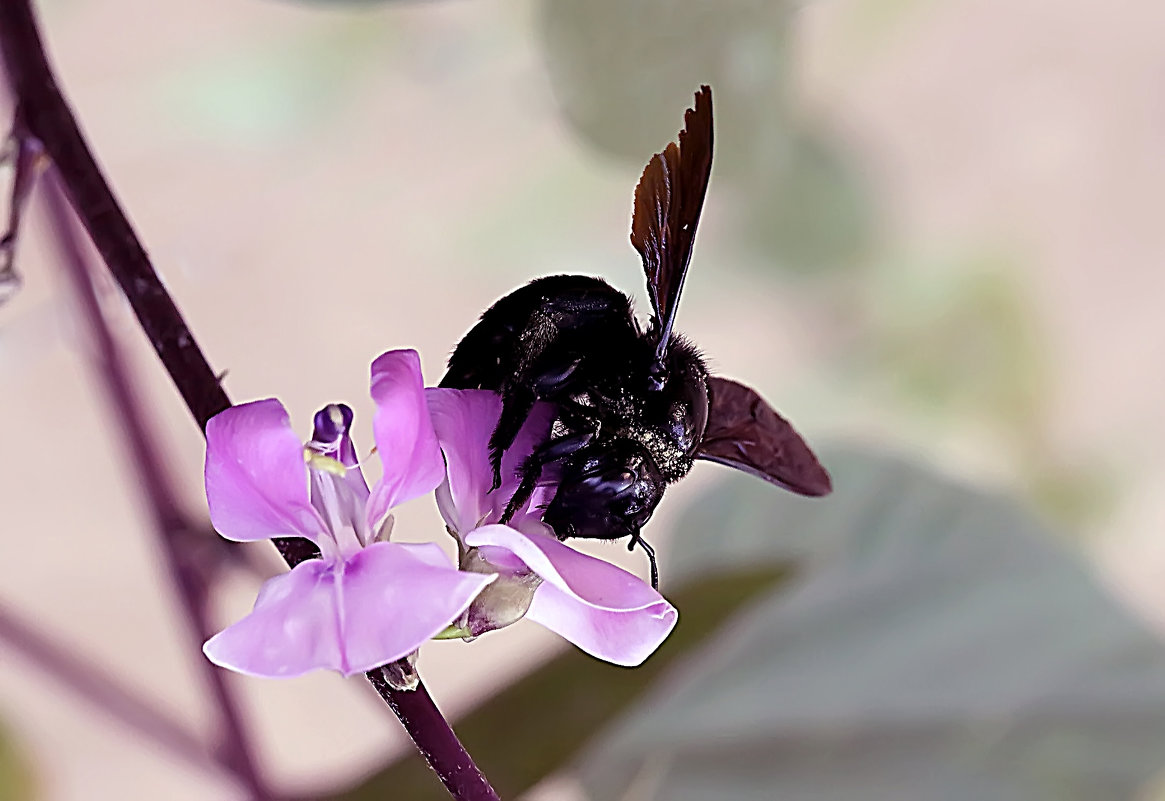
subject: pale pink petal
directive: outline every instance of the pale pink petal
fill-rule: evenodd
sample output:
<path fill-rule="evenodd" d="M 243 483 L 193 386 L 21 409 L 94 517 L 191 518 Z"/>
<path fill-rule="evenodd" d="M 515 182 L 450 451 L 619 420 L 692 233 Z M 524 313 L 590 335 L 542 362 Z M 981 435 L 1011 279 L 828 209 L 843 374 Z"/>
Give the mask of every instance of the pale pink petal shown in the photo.
<path fill-rule="evenodd" d="M 383 475 L 373 488 L 367 511 L 369 527 L 374 532 L 392 507 L 436 489 L 444 478 L 444 463 L 426 403 L 418 353 L 412 350 L 397 350 L 384 353 L 374 361 L 371 368 L 371 393 L 377 407 L 373 425 L 377 450 L 383 466 Z"/>
<path fill-rule="evenodd" d="M 511 551 L 545 582 L 538 588 L 526 617 L 540 623 L 594 656 L 619 665 L 632 666 L 642 663 L 666 638 L 676 623 L 678 615 L 676 609 L 648 584 L 632 574 L 604 561 L 576 551 L 553 537 L 537 534 L 523 534 L 508 526 L 488 525 L 474 531 L 464 539 L 471 546 L 495 546 Z"/>
<path fill-rule="evenodd" d="M 204 654 L 215 664 L 249 675 L 273 678 L 285 678 L 298 676 L 317 669 L 345 670 L 346 662 L 341 642 L 336 595 L 336 572 L 322 560 L 312 559 L 301 563 L 288 573 L 274 577 L 263 585 L 252 612 L 209 640 L 203 647 Z"/>
<path fill-rule="evenodd" d="M 455 531 L 465 533 L 477 527 L 479 521 L 483 520 L 497 499 L 487 496 L 492 480 L 489 464 L 488 441 L 497 422 L 501 407 L 500 395 L 491 391 L 430 388 L 425 393 L 437 438 L 444 453 L 448 478 L 447 486 L 438 495 L 438 505 L 447 524 Z"/>
<path fill-rule="evenodd" d="M 309 501 L 308 475 L 302 442 L 291 428 L 287 411 L 277 399 L 267 399 L 231 407 L 212 418 L 206 428 L 207 449 L 205 464 L 205 482 L 211 521 L 217 531 L 227 539 L 244 541 L 283 536 L 302 536 L 319 543 L 327 534 L 323 522 Z"/>
<path fill-rule="evenodd" d="M 590 606 L 580 602 L 578 598 L 550 583 L 544 583 L 536 591 L 526 617 L 544 626 L 593 656 L 616 665 L 632 667 L 642 664 L 665 640 L 677 622 L 678 612 L 672 605 L 662 598 L 653 605 L 637 610 L 613 610 Z"/>
<path fill-rule="evenodd" d="M 416 546 L 385 542 L 369 546 L 349 561 L 344 580 L 345 639 L 349 668 L 347 673 L 365 671 L 407 655 L 445 628 L 464 611 L 494 576 L 458 571 L 443 554 L 436 560 L 438 548 L 435 544 Z"/>
<path fill-rule="evenodd" d="M 452 560 L 441 547 L 435 543 L 397 543 L 398 547 L 405 550 L 416 559 L 434 567 L 443 568 L 448 568 L 452 566 Z"/>
<path fill-rule="evenodd" d="M 250 675 L 273 678 L 296 677 L 316 669 L 333 669 L 347 675 L 366 671 L 407 655 L 454 621 L 493 576 L 458 572 L 436 546 L 411 546 L 380 542 L 362 550 L 346 562 L 329 564 L 322 560 L 310 560 L 264 584 L 252 613 L 209 640 L 203 649 L 209 659 L 218 665 Z"/>
<path fill-rule="evenodd" d="M 502 460 L 502 486 L 491 493 L 492 479 L 488 443 L 498 421 L 502 407 L 500 395 L 491 391 L 429 388 L 426 395 L 436 432 L 446 459 L 448 478 L 437 494 L 438 505 L 447 523 L 456 532 L 467 533 L 484 522 L 497 522 L 519 483 L 517 473 L 522 461 L 549 436 L 553 407 L 549 404 L 537 404 Z M 529 502 L 510 522 L 523 530 L 550 532 L 541 522 L 542 508 L 552 498 L 553 488 L 539 487 Z"/>

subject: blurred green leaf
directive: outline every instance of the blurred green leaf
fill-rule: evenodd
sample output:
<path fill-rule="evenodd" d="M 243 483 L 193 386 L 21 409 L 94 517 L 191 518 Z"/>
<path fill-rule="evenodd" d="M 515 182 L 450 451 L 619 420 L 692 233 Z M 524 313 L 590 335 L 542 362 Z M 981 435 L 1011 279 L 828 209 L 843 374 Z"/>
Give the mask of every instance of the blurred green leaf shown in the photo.
<path fill-rule="evenodd" d="M 900 396 L 952 411 L 1003 421 L 1020 429 L 1029 429 L 1043 410 L 1047 375 L 1031 299 L 1015 278 L 1021 272 L 1012 260 L 991 254 L 972 254 L 947 263 L 931 263 L 889 270 L 874 286 L 870 371 L 892 382 Z"/>
<path fill-rule="evenodd" d="M 205 58 L 160 76 L 154 92 L 165 113 L 200 137 L 220 139 L 230 144 L 264 144 L 272 137 L 291 131 L 311 130 L 312 126 L 331 122 L 336 109 L 356 97 L 369 62 L 392 43 L 388 30 L 361 17 L 322 27 L 313 33 L 245 50 L 231 49 L 208 53 Z"/>
<path fill-rule="evenodd" d="M 771 589 L 788 575 L 786 567 L 775 565 L 765 568 L 689 581 L 669 596 L 682 612 L 677 627 L 667 641 L 644 665 L 633 669 L 614 667 L 571 649 L 497 695 L 455 723 L 458 735 L 503 798 L 513 798 L 568 762 L 591 736 L 619 714 L 651 685 L 664 669 L 676 662 L 752 598 Z M 418 801 L 447 799 L 447 795 L 420 757 L 411 757 L 389 766 L 348 791 L 326 797 L 338 801 L 396 798 Z"/>
<path fill-rule="evenodd" d="M 914 423 L 977 429 L 991 439 L 989 447 L 998 462 L 1015 466 L 1015 478 L 1046 513 L 1072 531 L 1110 511 L 1120 484 L 1103 452 L 1082 454 L 1075 444 L 1067 455 L 1049 427 L 1050 373 L 1047 348 L 1030 292 L 1019 277 L 1025 272 L 1012 256 L 982 249 L 950 258 L 887 261 L 870 275 L 866 325 L 855 329 L 852 353 L 867 397 L 870 389 L 887 394 Z"/>
<path fill-rule="evenodd" d="M 810 557 L 794 586 L 771 595 L 731 621 L 648 694 L 590 750 L 579 768 L 585 787 L 596 801 L 627 798 L 815 801 L 824 799 L 983 801 L 1091 801 L 1131 797 L 1165 762 L 1165 646 L 1101 588 L 1092 572 L 1013 502 L 965 487 L 905 460 L 852 449 L 824 455 L 835 476 L 836 495 L 815 503 L 789 496 L 745 478 L 698 501 L 673 545 L 672 574 L 689 575 L 746 561 Z"/>
<path fill-rule="evenodd" d="M 566 117 L 586 141 L 601 151 L 639 165 L 676 135 L 684 112 L 699 84 L 712 83 L 718 120 L 731 118 L 737 125 L 718 127 L 717 168 L 739 173 L 742 162 L 741 143 L 752 145 L 749 128 L 784 128 L 786 106 L 784 98 L 789 50 L 786 3 L 757 0 L 681 3 L 670 0 L 596 0 L 584 4 L 567 0 L 544 0 L 541 5 L 540 26 L 544 57 L 555 95 Z M 768 101 L 757 106 L 750 102 L 762 97 Z"/>
<path fill-rule="evenodd" d="M 747 242 L 758 255 L 777 254 L 786 269 L 804 271 L 842 267 L 854 268 L 860 265 L 863 251 L 869 242 L 872 211 L 870 199 L 844 154 L 824 136 L 814 134 L 806 129 L 798 132 L 788 144 L 788 157 L 765 172 L 752 173 L 747 180 L 739 180 L 739 222 L 748 235 Z"/>
<path fill-rule="evenodd" d="M 30 765 L 24 757 L 7 727 L 0 725 L 0 801 L 30 801 L 38 796 L 34 773 Z"/>
<path fill-rule="evenodd" d="M 840 149 L 800 116 L 793 101 L 789 18 L 797 4 L 770 0 L 677 3 L 672 0 L 542 0 L 540 29 L 544 58 L 558 103 L 572 128 L 587 144 L 639 167 L 676 136 L 695 89 L 704 82 L 713 86 L 716 120 L 715 193 L 730 189 L 738 208 L 720 218 L 738 228 L 728 237 L 760 251 L 759 263 L 787 269 L 820 269 L 854 266 L 870 234 L 872 211 L 863 185 Z"/>

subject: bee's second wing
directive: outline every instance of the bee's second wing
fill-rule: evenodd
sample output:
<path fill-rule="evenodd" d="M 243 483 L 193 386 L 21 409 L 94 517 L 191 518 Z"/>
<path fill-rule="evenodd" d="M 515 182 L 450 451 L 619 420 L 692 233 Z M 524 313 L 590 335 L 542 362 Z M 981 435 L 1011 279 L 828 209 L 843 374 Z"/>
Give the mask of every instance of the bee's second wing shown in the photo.
<path fill-rule="evenodd" d="M 709 419 L 696 457 L 739 469 L 799 494 L 817 496 L 828 494 L 832 489 L 830 476 L 800 435 L 752 389 L 728 379 L 713 376 L 708 379 L 710 402 Z"/>
<path fill-rule="evenodd" d="M 631 242 L 641 256 L 646 277 L 648 292 L 656 318 L 657 354 L 661 359 L 667 345 L 692 251 L 693 243 L 710 177 L 712 161 L 713 133 L 712 98 L 710 86 L 703 85 L 696 94 L 693 107 L 684 113 L 684 127 L 675 143 L 671 143 L 647 163 L 636 189 L 634 197 Z"/>

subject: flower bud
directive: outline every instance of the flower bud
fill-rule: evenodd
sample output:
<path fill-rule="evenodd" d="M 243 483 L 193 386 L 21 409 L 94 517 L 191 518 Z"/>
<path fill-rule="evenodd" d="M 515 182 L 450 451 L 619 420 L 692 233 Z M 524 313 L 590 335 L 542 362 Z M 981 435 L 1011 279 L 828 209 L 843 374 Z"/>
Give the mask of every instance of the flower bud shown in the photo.
<path fill-rule="evenodd" d="M 491 546 L 485 546 L 480 548 L 468 548 L 462 556 L 460 569 L 467 572 L 497 575 L 497 579 L 485 587 L 458 621 L 458 627 L 469 633 L 467 641 L 483 633 L 510 625 L 526 615 L 535 594 L 543 579 L 528 568 L 509 551 Z"/>

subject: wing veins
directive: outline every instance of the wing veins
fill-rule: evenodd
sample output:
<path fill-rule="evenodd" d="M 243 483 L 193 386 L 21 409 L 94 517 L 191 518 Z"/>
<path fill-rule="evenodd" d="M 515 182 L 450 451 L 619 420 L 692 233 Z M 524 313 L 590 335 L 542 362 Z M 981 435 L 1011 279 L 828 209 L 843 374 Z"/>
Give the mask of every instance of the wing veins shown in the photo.
<path fill-rule="evenodd" d="M 631 238 L 631 242 L 641 256 L 654 313 L 654 328 L 659 338 L 656 344 L 656 361 L 662 362 L 671 333 L 710 176 L 712 157 L 713 127 L 711 89 L 705 85 L 696 93 L 693 107 L 684 112 L 684 128 L 677 139 L 648 161 L 635 192 Z"/>

